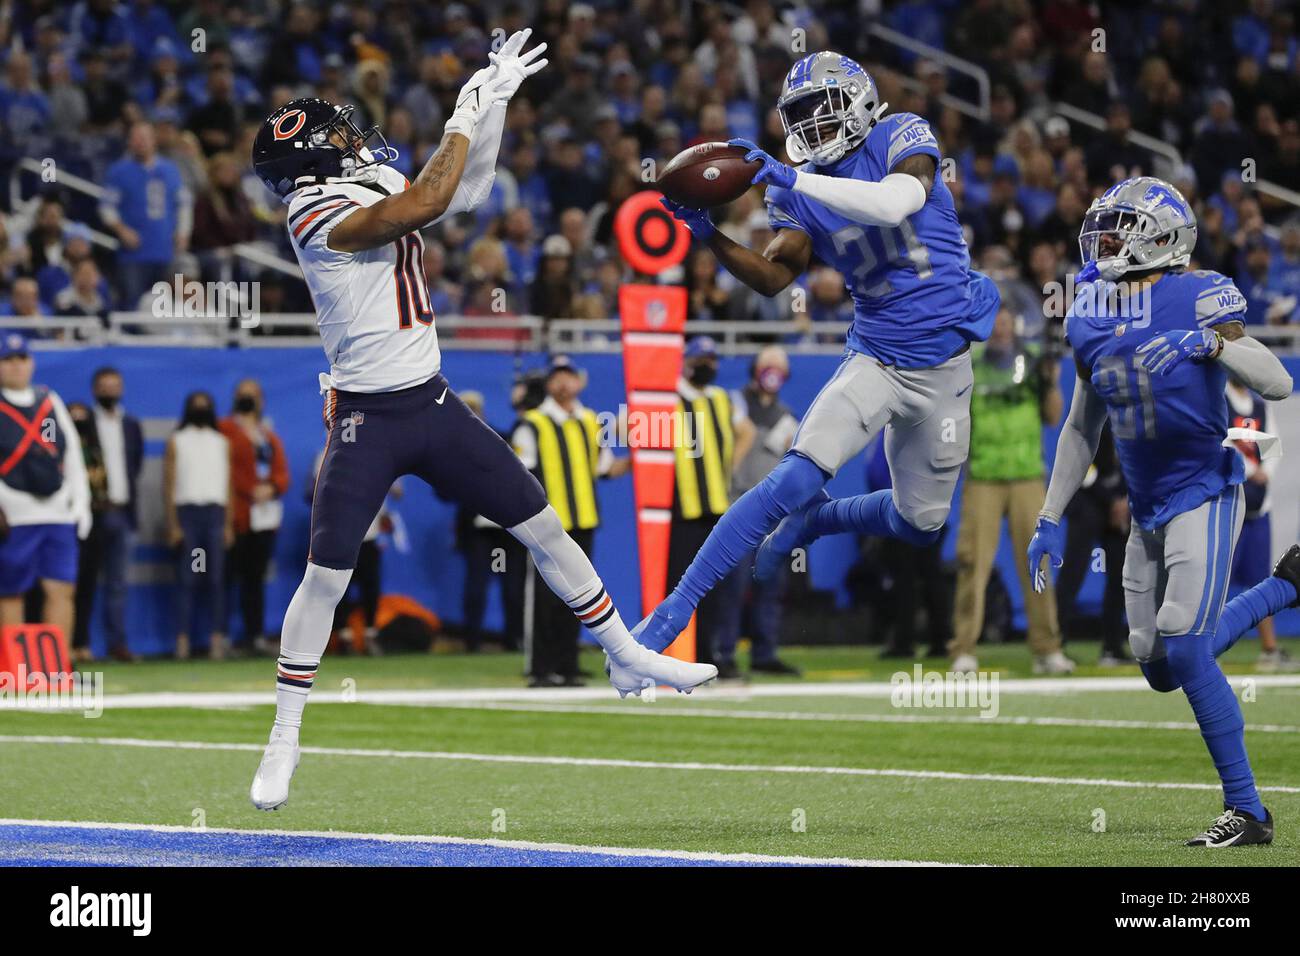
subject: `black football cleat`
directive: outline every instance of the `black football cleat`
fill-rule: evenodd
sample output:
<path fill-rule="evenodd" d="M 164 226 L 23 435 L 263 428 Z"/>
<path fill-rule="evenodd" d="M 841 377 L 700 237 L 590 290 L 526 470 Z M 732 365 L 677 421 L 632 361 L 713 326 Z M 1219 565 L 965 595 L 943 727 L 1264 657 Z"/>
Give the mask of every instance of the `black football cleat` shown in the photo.
<path fill-rule="evenodd" d="M 1245 812 L 1229 807 L 1207 830 L 1184 844 L 1191 847 L 1223 848 L 1227 847 L 1251 845 L 1267 845 L 1273 841 L 1274 825 L 1272 815 L 1266 808 L 1266 818 L 1262 821 L 1257 820 Z"/>
<path fill-rule="evenodd" d="M 1296 590 L 1297 594 L 1300 595 L 1300 544 L 1293 544 L 1278 561 L 1273 570 L 1272 575 L 1291 583 Z M 1295 607 L 1300 606 L 1300 598 L 1290 606 Z"/>

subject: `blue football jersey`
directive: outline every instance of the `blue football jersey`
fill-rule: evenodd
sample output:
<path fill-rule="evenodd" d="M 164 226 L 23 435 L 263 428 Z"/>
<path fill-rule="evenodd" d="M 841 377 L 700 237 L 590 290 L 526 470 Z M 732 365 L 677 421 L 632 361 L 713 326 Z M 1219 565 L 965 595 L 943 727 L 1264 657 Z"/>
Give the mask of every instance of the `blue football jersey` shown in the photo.
<path fill-rule="evenodd" d="M 991 282 L 969 269 L 969 255 L 950 191 L 937 171 L 925 206 L 894 229 L 849 220 L 817 201 L 791 190 L 769 186 L 766 196 L 772 229 L 796 228 L 810 235 L 815 255 L 843 275 L 854 304 L 854 319 L 848 337 L 849 348 L 901 367 L 927 367 L 943 362 L 967 342 L 988 338 L 999 301 Z M 869 134 L 864 144 L 831 165 L 800 167 L 809 173 L 874 182 L 882 180 L 900 161 L 917 154 L 932 156 L 938 168 L 942 157 L 930 124 L 915 114 L 901 113 L 885 116 Z"/>
<path fill-rule="evenodd" d="M 1217 361 L 1183 362 L 1166 376 L 1148 374 L 1136 361 L 1135 350 L 1156 335 L 1243 320 L 1247 302 L 1230 279 L 1213 271 L 1169 272 L 1131 301 L 1115 296 L 1113 285 L 1100 280 L 1082 286 L 1067 316 L 1067 336 L 1079 364 L 1107 406 L 1121 467 L 1127 483 L 1133 519 L 1144 529 L 1153 530 L 1245 479 L 1242 458 L 1234 449 L 1222 447 L 1228 425 L 1228 409 L 1224 391 L 1228 373 Z"/>

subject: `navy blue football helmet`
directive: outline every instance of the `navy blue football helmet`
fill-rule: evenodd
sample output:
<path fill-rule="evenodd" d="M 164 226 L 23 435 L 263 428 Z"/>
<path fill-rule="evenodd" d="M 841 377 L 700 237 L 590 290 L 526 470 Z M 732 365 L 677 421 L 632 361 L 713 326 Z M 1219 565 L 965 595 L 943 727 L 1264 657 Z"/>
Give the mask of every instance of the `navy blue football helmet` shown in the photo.
<path fill-rule="evenodd" d="M 300 98 L 291 101 L 275 111 L 265 120 L 254 141 L 252 152 L 252 166 L 269 188 L 278 195 L 285 196 L 299 187 L 326 180 L 355 178 L 361 170 L 388 162 L 393 152 L 375 126 L 363 131 L 352 120 L 353 106 L 337 106 L 319 98 Z M 380 144 L 373 152 L 365 145 L 375 136 Z"/>

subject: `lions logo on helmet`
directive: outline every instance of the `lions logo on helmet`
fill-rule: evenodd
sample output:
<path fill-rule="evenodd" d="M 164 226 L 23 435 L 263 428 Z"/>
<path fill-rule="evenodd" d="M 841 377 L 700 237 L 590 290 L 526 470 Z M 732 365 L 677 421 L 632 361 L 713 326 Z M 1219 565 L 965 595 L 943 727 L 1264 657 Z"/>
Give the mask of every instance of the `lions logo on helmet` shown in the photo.
<path fill-rule="evenodd" d="M 338 107 L 320 98 L 300 98 L 289 102 L 268 117 L 259 131 L 252 148 L 252 163 L 258 174 L 272 191 L 283 198 L 301 186 L 333 179 L 353 179 L 363 176 L 363 171 L 392 160 L 396 154 L 374 125 L 363 132 L 352 119 L 353 106 Z M 378 137 L 380 144 L 373 152 L 365 145 L 373 137 Z"/>
<path fill-rule="evenodd" d="M 1138 177 L 1125 180 L 1111 187 L 1093 202 L 1086 215 L 1079 236 L 1080 255 L 1084 263 L 1095 262 L 1101 278 L 1114 282 L 1129 273 L 1181 267 L 1188 265 L 1197 237 L 1197 222 L 1190 206 L 1175 186 L 1154 177 Z"/>
<path fill-rule="evenodd" d="M 861 144 L 886 110 L 888 104 L 881 104 L 874 81 L 858 63 L 838 53 L 823 51 L 798 60 L 787 74 L 777 106 L 787 136 L 786 151 L 794 163 L 810 161 L 821 166 L 834 162 Z"/>

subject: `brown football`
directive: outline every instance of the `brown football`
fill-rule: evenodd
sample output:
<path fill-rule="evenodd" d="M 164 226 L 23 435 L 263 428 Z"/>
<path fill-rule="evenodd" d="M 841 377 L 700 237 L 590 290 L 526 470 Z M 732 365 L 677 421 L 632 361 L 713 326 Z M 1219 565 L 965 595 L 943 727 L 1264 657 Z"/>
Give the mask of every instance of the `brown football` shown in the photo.
<path fill-rule="evenodd" d="M 688 148 L 680 153 L 667 164 L 658 178 L 657 187 L 667 198 L 688 207 L 702 209 L 725 205 L 736 200 L 749 189 L 753 178 L 761 166 L 758 161 L 748 162 L 744 161 L 745 149 L 722 142 L 707 142 Z"/>

